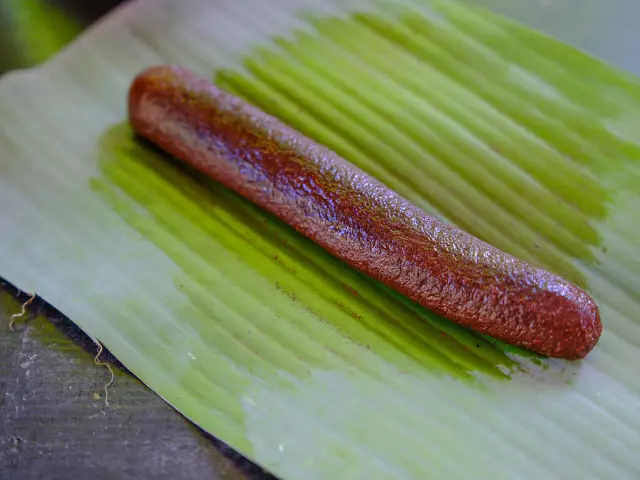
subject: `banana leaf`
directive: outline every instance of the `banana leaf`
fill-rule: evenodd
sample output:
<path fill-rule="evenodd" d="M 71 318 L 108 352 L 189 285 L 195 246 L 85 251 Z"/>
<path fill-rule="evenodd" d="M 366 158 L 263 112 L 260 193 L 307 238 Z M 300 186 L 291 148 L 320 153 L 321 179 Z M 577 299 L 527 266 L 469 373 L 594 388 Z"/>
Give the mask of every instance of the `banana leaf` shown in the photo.
<path fill-rule="evenodd" d="M 610 2 L 569 3 L 485 2 L 488 7 L 532 19 L 527 26 L 473 5 L 436 0 L 382 2 L 323 0 L 138 0 L 122 7 L 41 68 L 7 75 L 0 82 L 0 219 L 0 274 L 23 290 L 36 292 L 108 349 L 142 381 L 189 419 L 281 478 L 638 478 L 640 471 L 640 263 L 640 86 L 629 55 L 591 44 L 583 30 L 612 9 Z M 179 63 L 210 77 L 222 88 L 241 96 L 341 154 L 429 212 L 455 224 L 502 249 L 565 276 L 590 291 L 600 308 L 605 331 L 596 349 L 582 362 L 545 359 L 461 328 L 349 268 L 270 215 L 135 138 L 126 121 L 126 92 L 135 73 L 158 63 Z M 553 13 L 578 16 L 560 36 L 585 51 L 529 28 Z M 626 68 L 615 67 L 590 55 L 598 55 Z"/>

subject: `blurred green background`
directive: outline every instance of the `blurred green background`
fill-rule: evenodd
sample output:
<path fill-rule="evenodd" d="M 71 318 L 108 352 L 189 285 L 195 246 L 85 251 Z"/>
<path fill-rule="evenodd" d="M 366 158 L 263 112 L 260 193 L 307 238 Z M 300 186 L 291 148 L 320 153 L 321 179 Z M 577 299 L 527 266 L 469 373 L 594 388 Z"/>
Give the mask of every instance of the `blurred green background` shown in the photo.
<path fill-rule="evenodd" d="M 544 32 L 640 76 L 640 30 L 637 25 L 640 14 L 640 0 L 461 0 L 465 3 L 481 6 L 506 15 Z M 84 29 L 111 9 L 126 0 L 0 0 L 0 74 L 12 69 L 30 67 L 48 59 L 68 43 Z"/>
<path fill-rule="evenodd" d="M 122 0 L 0 0 L 0 74 L 15 69 L 30 67 L 48 59 L 75 38 L 80 32 L 115 6 Z"/>

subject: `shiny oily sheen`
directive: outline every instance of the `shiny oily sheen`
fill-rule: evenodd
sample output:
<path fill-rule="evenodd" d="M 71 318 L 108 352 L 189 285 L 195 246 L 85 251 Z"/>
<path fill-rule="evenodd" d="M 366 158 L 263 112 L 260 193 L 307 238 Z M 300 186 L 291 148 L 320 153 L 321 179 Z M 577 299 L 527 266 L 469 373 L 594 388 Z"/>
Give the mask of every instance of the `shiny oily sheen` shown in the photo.
<path fill-rule="evenodd" d="M 457 323 L 510 344 L 552 357 L 576 359 L 586 356 L 595 346 L 602 332 L 598 308 L 588 293 L 560 277 L 509 255 L 469 234 L 426 213 L 335 153 L 240 99 L 215 87 L 211 82 L 179 66 L 156 66 L 143 72 L 135 78 L 129 92 L 129 120 L 135 131 L 167 152 L 273 214 L 351 266 L 380 281 L 429 309 Z"/>

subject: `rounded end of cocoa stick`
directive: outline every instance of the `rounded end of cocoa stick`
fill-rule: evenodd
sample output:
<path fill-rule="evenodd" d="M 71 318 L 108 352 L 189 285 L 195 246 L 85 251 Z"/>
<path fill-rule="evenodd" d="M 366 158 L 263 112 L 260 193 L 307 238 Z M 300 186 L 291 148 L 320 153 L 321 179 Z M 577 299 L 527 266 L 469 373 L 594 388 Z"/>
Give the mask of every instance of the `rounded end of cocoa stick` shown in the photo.
<path fill-rule="evenodd" d="M 207 90 L 215 93 L 216 89 L 209 80 L 198 75 L 185 67 L 170 64 L 152 66 L 138 74 L 134 79 L 129 89 L 128 96 L 128 115 L 130 124 L 137 133 L 145 137 L 161 131 L 167 118 L 174 113 L 184 114 L 185 107 L 197 110 L 193 96 Z"/>
<path fill-rule="evenodd" d="M 183 73 L 185 69 L 182 67 L 171 65 L 158 65 L 150 67 L 143 71 L 135 77 L 129 89 L 128 96 L 128 109 L 129 119 L 136 129 L 136 122 L 139 117 L 139 110 L 142 102 L 146 95 L 151 95 L 165 91 L 167 86 L 174 83 Z"/>
<path fill-rule="evenodd" d="M 584 358 L 596 345 L 601 335 L 603 329 L 598 308 L 593 299 L 585 292 L 576 286 L 563 281 L 560 289 L 546 290 L 537 296 L 535 309 L 538 313 L 536 333 L 527 343 L 526 347 L 541 354 L 551 357 L 573 360 Z"/>

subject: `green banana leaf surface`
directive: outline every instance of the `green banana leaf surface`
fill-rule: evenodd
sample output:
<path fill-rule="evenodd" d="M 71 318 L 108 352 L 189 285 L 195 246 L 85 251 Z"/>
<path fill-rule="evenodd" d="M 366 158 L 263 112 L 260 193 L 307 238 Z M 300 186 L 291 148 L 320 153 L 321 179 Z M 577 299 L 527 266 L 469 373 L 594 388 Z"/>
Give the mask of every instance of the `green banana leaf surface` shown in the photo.
<path fill-rule="evenodd" d="M 501 11 L 531 18 L 527 27 L 473 4 L 434 0 L 379 2 L 360 0 L 137 0 L 123 6 L 42 67 L 8 75 L 0 80 L 0 274 L 23 290 L 37 293 L 68 316 L 170 404 L 195 423 L 283 479 L 514 478 L 639 478 L 640 466 L 640 83 L 634 75 L 633 54 L 592 42 L 584 29 L 601 21 L 627 21 L 595 0 L 574 11 L 561 1 L 558 17 L 576 15 L 578 22 L 552 25 L 548 32 L 626 69 L 619 68 L 533 29 L 553 2 L 513 2 Z M 164 63 L 185 65 L 338 152 L 428 212 L 453 223 L 501 249 L 567 277 L 591 293 L 600 307 L 604 332 L 595 350 L 585 360 L 572 362 L 542 358 L 459 327 L 351 269 L 264 211 L 135 138 L 126 120 L 126 93 L 134 76 L 148 66 Z"/>

